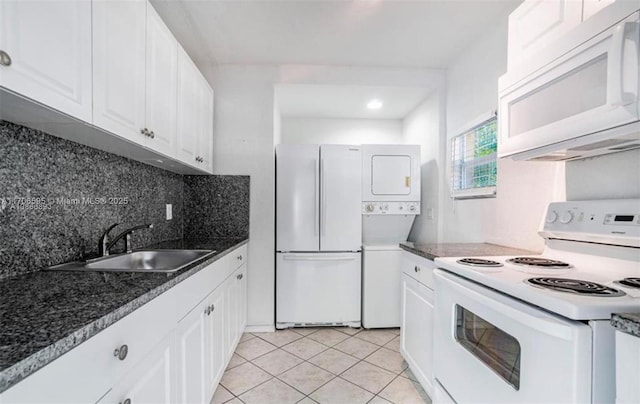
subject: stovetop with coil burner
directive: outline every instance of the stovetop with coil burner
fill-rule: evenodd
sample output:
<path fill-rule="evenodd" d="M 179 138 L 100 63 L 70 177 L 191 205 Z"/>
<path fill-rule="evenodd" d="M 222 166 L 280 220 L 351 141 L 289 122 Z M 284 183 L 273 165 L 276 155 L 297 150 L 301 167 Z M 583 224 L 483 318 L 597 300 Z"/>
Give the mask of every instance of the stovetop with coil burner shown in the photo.
<path fill-rule="evenodd" d="M 609 319 L 612 313 L 621 312 L 640 313 L 640 200 L 633 200 L 551 203 L 548 208 L 545 221 L 539 233 L 545 238 L 545 250 L 540 256 L 462 257 L 438 258 L 434 261 L 438 267 L 554 313 L 576 320 L 588 320 Z M 484 260 L 494 261 L 493 266 L 484 267 Z"/>

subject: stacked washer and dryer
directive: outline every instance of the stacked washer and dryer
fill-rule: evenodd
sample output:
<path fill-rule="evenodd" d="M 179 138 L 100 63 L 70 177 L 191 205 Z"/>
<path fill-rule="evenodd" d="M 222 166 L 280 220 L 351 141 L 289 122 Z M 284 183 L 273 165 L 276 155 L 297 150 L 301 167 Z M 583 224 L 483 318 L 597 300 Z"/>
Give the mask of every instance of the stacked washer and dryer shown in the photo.
<path fill-rule="evenodd" d="M 398 243 L 406 241 L 416 216 L 420 213 L 420 164 L 420 145 L 362 145 L 362 234 L 363 250 L 362 289 L 362 325 L 366 328 L 400 327 L 401 309 L 400 304 L 401 250 Z"/>

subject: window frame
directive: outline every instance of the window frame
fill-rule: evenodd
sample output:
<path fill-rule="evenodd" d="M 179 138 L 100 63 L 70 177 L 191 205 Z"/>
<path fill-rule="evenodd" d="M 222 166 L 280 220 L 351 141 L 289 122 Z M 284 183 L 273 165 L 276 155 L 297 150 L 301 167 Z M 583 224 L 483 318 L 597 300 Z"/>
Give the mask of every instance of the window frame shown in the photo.
<path fill-rule="evenodd" d="M 454 189 L 454 175 L 456 171 L 454 159 L 454 147 L 456 140 L 462 137 L 493 120 L 497 121 L 497 110 L 492 110 L 477 117 L 462 127 L 464 129 L 454 132 L 458 134 L 448 139 L 449 157 L 448 166 L 448 178 L 451 198 L 457 200 L 483 198 L 495 198 L 497 195 L 497 183 L 498 181 L 496 173 L 496 184 L 490 186 L 474 188 L 465 188 L 457 190 Z M 498 159 L 496 146 L 496 151 L 494 154 L 497 168 Z M 496 144 L 498 141 L 498 135 L 496 126 Z"/>

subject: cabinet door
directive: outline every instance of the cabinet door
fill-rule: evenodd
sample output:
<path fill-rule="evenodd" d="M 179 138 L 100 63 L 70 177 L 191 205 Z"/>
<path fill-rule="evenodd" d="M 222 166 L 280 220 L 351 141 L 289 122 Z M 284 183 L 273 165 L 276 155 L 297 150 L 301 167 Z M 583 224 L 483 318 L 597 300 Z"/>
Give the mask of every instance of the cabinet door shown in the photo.
<path fill-rule="evenodd" d="M 508 40 L 508 65 L 510 69 L 556 40 L 562 35 L 580 24 L 582 20 L 582 1 L 570 0 L 555 0 L 551 1 L 531 0 L 526 0 L 523 4 L 513 11 L 509 17 Z"/>
<path fill-rule="evenodd" d="M 238 306 L 240 290 L 240 283 L 238 277 L 239 273 L 237 270 L 229 277 L 225 283 L 226 307 L 225 325 L 226 333 L 226 343 L 225 343 L 227 350 L 226 357 L 227 361 L 232 355 L 235 349 L 236 344 L 240 336 L 239 329 L 239 311 Z"/>
<path fill-rule="evenodd" d="M 589 18 L 616 1 L 617 0 L 583 0 L 583 22 Z"/>
<path fill-rule="evenodd" d="M 431 396 L 433 392 L 433 309 L 433 291 L 403 273 L 402 278 L 402 306 L 401 329 L 401 353 L 425 390 Z"/>
<path fill-rule="evenodd" d="M 246 326 L 247 318 L 247 264 L 245 263 L 240 267 L 239 272 L 240 277 L 239 284 L 239 289 L 238 316 L 239 320 L 238 329 L 238 339 L 242 334 Z"/>
<path fill-rule="evenodd" d="M 0 50 L 4 51 L 11 59 L 10 65 L 0 65 L 0 85 L 24 96 L 84 121 L 91 122 L 92 89 L 91 84 L 91 3 L 84 1 L 37 1 L 3 0 L 0 4 Z"/>
<path fill-rule="evenodd" d="M 182 47 L 178 47 L 178 77 L 177 100 L 177 157 L 184 162 L 193 165 L 198 165 L 197 158 L 199 115 L 199 100 L 201 97 L 199 93 L 199 71 L 193 63 Z"/>
<path fill-rule="evenodd" d="M 221 379 L 227 363 L 226 359 L 225 318 L 225 298 L 224 287 L 218 287 L 210 296 L 207 300 L 207 305 L 210 309 L 207 316 L 206 333 L 207 352 L 205 361 L 208 398 L 211 398 L 215 392 L 217 386 Z"/>
<path fill-rule="evenodd" d="M 145 126 L 145 66 L 146 0 L 115 1 L 95 0 L 92 2 L 93 12 L 93 121 L 96 126 L 138 143 L 144 143 L 145 136 L 140 132 Z"/>
<path fill-rule="evenodd" d="M 198 153 L 201 158 L 200 164 L 202 168 L 208 171 L 212 171 L 213 167 L 212 157 L 213 155 L 212 149 L 213 141 L 213 91 L 206 80 L 202 77 L 201 82 L 200 97 L 200 106 L 198 136 Z"/>
<path fill-rule="evenodd" d="M 176 334 L 172 332 L 143 359 L 138 364 L 135 368 L 116 383 L 110 393 L 98 403 L 112 404 L 121 403 L 128 399 L 133 403 L 139 404 L 143 403 L 156 404 L 171 404 L 176 402 L 176 380 L 175 376 L 176 366 L 175 343 L 174 338 Z"/>
<path fill-rule="evenodd" d="M 178 323 L 176 334 L 178 361 L 178 403 L 203 403 L 208 402 L 207 397 L 207 385 L 205 377 L 205 360 L 207 351 L 206 344 L 206 338 L 207 316 L 205 312 L 206 301 L 197 306 L 186 316 Z"/>
<path fill-rule="evenodd" d="M 178 43 L 152 6 L 147 4 L 146 64 L 146 126 L 153 135 L 145 138 L 145 144 L 152 149 L 170 156 L 175 156 L 176 152 L 177 74 L 177 67 Z"/>

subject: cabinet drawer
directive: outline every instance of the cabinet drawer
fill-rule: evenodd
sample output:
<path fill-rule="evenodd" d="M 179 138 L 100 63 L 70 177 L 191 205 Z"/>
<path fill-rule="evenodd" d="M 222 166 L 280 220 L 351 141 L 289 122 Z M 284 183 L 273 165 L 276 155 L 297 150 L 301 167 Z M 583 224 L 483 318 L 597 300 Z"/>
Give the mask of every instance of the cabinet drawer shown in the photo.
<path fill-rule="evenodd" d="M 86 403 L 98 401 L 111 387 L 116 380 L 120 378 L 136 364 L 166 335 L 175 327 L 175 295 L 170 289 L 52 362 L 26 379 L 20 382 L 2 394 L 2 403 Z M 116 349 L 121 349 L 126 344 L 126 355 L 122 354 L 122 361 L 116 354 Z"/>
<path fill-rule="evenodd" d="M 402 269 L 405 274 L 433 290 L 434 289 L 433 272 L 435 265 L 433 261 L 418 256 L 412 253 L 407 252 L 403 252 L 402 263 Z"/>
<path fill-rule="evenodd" d="M 228 271 L 227 256 L 224 256 L 201 270 L 184 281 L 180 285 L 177 289 L 176 308 L 178 321 L 188 314 L 196 305 L 208 296 L 211 291 L 221 284 L 228 275 Z"/>
<path fill-rule="evenodd" d="M 247 256 L 248 252 L 247 245 L 243 245 L 235 250 L 229 254 L 230 258 L 230 265 L 234 270 L 239 267 L 247 261 Z"/>

